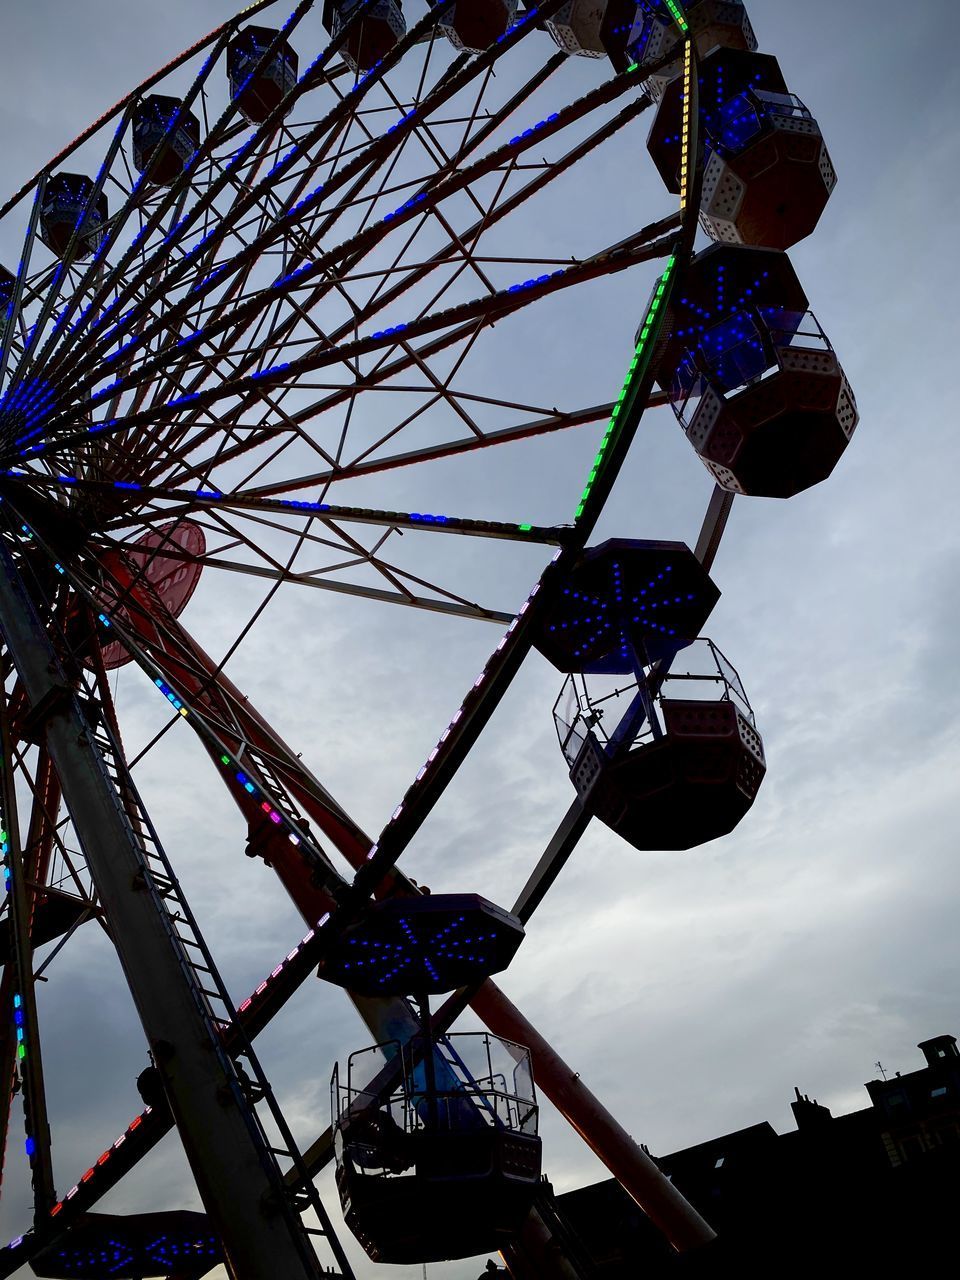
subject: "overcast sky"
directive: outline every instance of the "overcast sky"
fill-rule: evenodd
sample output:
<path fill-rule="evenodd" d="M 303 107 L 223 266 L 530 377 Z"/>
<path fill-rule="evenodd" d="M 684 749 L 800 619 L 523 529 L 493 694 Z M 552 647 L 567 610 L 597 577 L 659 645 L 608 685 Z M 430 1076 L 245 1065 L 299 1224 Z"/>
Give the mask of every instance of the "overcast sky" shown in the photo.
<path fill-rule="evenodd" d="M 708 630 L 741 671 L 766 745 L 769 773 L 752 812 L 732 836 L 686 854 L 640 854 L 595 823 L 534 922 L 502 986 L 635 1136 L 661 1154 L 764 1120 L 787 1130 L 794 1084 L 840 1113 L 862 1106 L 878 1059 L 889 1072 L 919 1066 L 918 1040 L 960 1031 L 957 962 L 958 687 L 955 645 L 960 616 L 960 538 L 953 495 L 960 461 L 956 424 L 958 254 L 957 7 L 943 0 L 904 6 L 891 0 L 753 0 L 749 10 L 763 50 L 778 54 L 788 82 L 820 119 L 840 180 L 817 233 L 790 253 L 816 313 L 831 336 L 858 398 L 862 424 L 831 480 L 787 502 L 738 499 L 713 574 L 724 592 Z M 289 589 L 232 659 L 229 672 L 368 830 L 379 830 L 498 639 L 494 628 Z M 174 0 L 167 4 L 4 0 L 0 8 L 0 119 L 6 188 L 13 190 L 128 88 L 232 12 L 218 0 Z M 509 906 L 573 795 L 550 723 L 559 675 L 534 654 L 461 775 L 405 857 L 407 872 L 436 890 L 474 890 Z M 241 858 L 241 825 L 199 749 L 183 727 L 138 772 L 162 835 L 237 999 L 243 998 L 301 934 L 298 916 L 264 867 Z M 134 1078 L 146 1061 L 141 1032 L 105 940 L 88 931 L 53 970 L 41 1002 L 59 1191 L 66 1190 L 139 1108 Z M 308 1142 L 328 1123 L 327 1084 L 334 1060 L 367 1043 L 365 1030 L 340 993 L 308 982 L 257 1046 L 300 1137 Z M 463 514 L 564 520 L 602 427 L 596 427 L 575 446 L 532 441 L 502 460 L 437 468 L 424 489 Z M 695 538 L 711 485 L 667 409 L 651 415 L 595 537 Z M 543 331 L 535 361 L 567 388 L 582 375 L 616 394 L 648 281 L 627 312 L 619 279 Z M 102 1207 L 119 1211 L 198 1204 L 172 1135 Z M 213 653 L 223 652 L 255 604 L 256 592 L 206 575 L 184 619 Z M 501 590 L 498 607 L 516 608 L 540 569 L 528 555 L 509 565 L 462 539 L 444 564 Z M 604 1175 L 574 1133 L 544 1105 L 544 1168 L 560 1191 Z M 128 744 L 135 750 L 163 723 L 163 710 L 136 672 L 124 671 L 117 692 Z M 29 1217 L 15 1127 L 0 1222 L 12 1237 Z M 643 120 L 615 141 L 610 162 L 633 185 L 636 166 L 648 171 Z M 576 368 L 582 334 L 609 325 L 607 360 Z M 348 1239 L 360 1275 L 420 1276 L 420 1268 L 374 1268 Z M 471 1280 L 481 1268 L 474 1262 L 429 1267 L 430 1277 Z M 14 267 L 22 224 L 0 227 L 1 260 Z M 660 193 L 636 213 L 637 227 L 668 208 Z M 601 216 L 583 196 L 565 206 L 569 219 Z M 602 64 L 584 64 L 583 88 L 605 75 Z M 569 477 L 557 503 L 549 487 L 564 467 Z"/>

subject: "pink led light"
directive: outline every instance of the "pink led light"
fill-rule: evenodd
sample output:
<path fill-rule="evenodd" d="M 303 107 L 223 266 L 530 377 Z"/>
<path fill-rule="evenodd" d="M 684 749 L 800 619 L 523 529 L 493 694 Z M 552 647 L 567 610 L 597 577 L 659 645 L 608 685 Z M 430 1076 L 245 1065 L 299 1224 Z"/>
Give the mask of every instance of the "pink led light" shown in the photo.
<path fill-rule="evenodd" d="M 451 728 L 457 724 L 464 714 L 462 705 L 453 717 L 450 726 Z M 447 732 L 448 734 L 450 730 L 448 728 Z"/>
<path fill-rule="evenodd" d="M 402 801 L 397 807 L 393 813 L 391 817 L 391 821 L 396 821 L 402 812 L 405 806 Z M 367 856 L 372 858 L 372 854 Z"/>
<path fill-rule="evenodd" d="M 267 802 L 263 802 L 260 806 L 262 810 L 268 814 L 272 812 L 272 806 Z"/>
<path fill-rule="evenodd" d="M 238 1012 L 242 1013 L 250 1006 L 251 1002 L 251 998 L 248 998 L 242 1002 L 238 1008 Z"/>
<path fill-rule="evenodd" d="M 438 755 L 440 751 L 440 747 L 439 745 L 433 749 L 429 755 L 427 761 L 427 765 L 431 764 Z M 446 732 L 441 740 L 447 736 Z"/>
<path fill-rule="evenodd" d="M 330 920 L 330 913 L 327 911 L 317 923 L 318 928 L 322 927 Z M 368 857 L 373 855 L 371 854 L 376 851 L 376 844 Z"/>
<path fill-rule="evenodd" d="M 265 981 L 259 985 L 256 989 L 254 994 L 257 995 L 262 994 L 265 990 L 267 986 L 267 982 Z"/>
<path fill-rule="evenodd" d="M 152 1113 L 153 1109 L 150 1105 L 145 1107 L 144 1112 L 145 1115 L 148 1115 Z"/>
<path fill-rule="evenodd" d="M 311 941 L 315 935 L 315 931 L 311 930 L 302 940 L 300 944 L 301 948 Z"/>
<path fill-rule="evenodd" d="M 479 688 L 481 684 L 485 681 L 487 672 L 484 670 L 478 677 L 474 683 L 473 687 L 474 689 Z"/>
<path fill-rule="evenodd" d="M 283 962 L 271 972 L 270 978 L 272 979 L 277 977 L 281 971 L 283 967 Z"/>
<path fill-rule="evenodd" d="M 79 1187 L 75 1185 L 66 1195 L 64 1198 L 64 1201 L 68 1201 L 74 1197 L 78 1193 Z"/>
<path fill-rule="evenodd" d="M 508 641 L 508 636 L 505 635 L 498 644 L 496 648 L 496 652 L 500 652 L 506 645 Z"/>
<path fill-rule="evenodd" d="M 415 778 L 415 782 L 419 783 L 423 777 L 426 773 L 428 768 L 428 764 L 424 764 L 426 765 L 422 766 Z"/>
<path fill-rule="evenodd" d="M 114 1149 L 118 1149 L 126 1140 L 126 1136 L 127 1135 L 123 1134 L 112 1144 Z"/>
<path fill-rule="evenodd" d="M 298 953 L 300 947 L 297 947 L 286 956 L 286 962 L 292 961 Z"/>
<path fill-rule="evenodd" d="M 277 811 L 272 811 L 270 815 L 271 821 L 276 824 L 280 824 L 282 820 L 281 816 Z"/>

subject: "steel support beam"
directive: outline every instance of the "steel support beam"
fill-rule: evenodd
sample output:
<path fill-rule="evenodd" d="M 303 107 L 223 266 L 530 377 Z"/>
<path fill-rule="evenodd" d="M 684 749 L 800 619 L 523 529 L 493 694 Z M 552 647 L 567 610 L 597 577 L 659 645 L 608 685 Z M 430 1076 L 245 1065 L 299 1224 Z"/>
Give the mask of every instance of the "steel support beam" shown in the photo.
<path fill-rule="evenodd" d="M 204 1204 L 222 1237 L 230 1271 L 241 1280 L 315 1280 L 319 1268 L 298 1219 L 287 1213 L 269 1176 L 270 1160 L 228 1073 L 217 1036 L 204 1012 L 153 896 L 143 890 L 144 862 L 138 841 L 91 734 L 79 700 L 70 688 L 8 546 L 0 546 L 0 629 L 32 706 L 38 713 L 69 810 L 114 936 L 121 963 L 152 1050 L 162 1067 L 171 1107 Z"/>
<path fill-rule="evenodd" d="M 481 985 L 469 1003 L 492 1033 L 530 1048 L 537 1088 L 545 1095 L 678 1251 L 686 1251 L 711 1241 L 716 1234 L 596 1096 L 533 1025 L 491 979 Z M 189 651 L 221 697 L 227 696 L 248 740 L 271 751 L 282 768 L 279 774 L 304 809 L 356 870 L 364 865 L 372 843 L 264 718 L 177 621 L 168 618 L 164 626 L 176 635 L 178 644 Z M 589 822 L 591 817 L 576 800 L 571 806 L 513 910 L 527 919 L 553 883 Z M 308 922 L 315 904 L 306 874 L 299 885 L 286 875 L 284 885 Z M 181 689 L 192 684 L 183 666 L 151 644 L 151 655 Z M 383 885 L 387 891 L 416 895 L 419 891 L 398 867 L 393 867 Z M 323 1139 L 303 1155 L 310 1171 L 320 1168 L 333 1153 Z M 196 697 L 201 687 L 198 682 L 189 692 Z"/>

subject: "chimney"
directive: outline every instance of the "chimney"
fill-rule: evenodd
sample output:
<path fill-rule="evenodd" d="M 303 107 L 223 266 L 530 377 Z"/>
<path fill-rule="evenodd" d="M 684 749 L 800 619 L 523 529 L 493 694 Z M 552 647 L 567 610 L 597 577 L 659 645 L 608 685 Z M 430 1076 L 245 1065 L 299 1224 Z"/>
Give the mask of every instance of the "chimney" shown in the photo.
<path fill-rule="evenodd" d="M 957 1064 L 960 1057 L 956 1038 L 951 1035 L 942 1035 L 920 1043 L 918 1047 L 923 1053 L 928 1066 L 937 1066 L 949 1063 Z"/>
<path fill-rule="evenodd" d="M 795 1087 L 796 1100 L 791 1105 L 798 1131 L 806 1131 L 821 1127 L 833 1119 L 831 1111 L 806 1095 L 801 1095 L 799 1088 Z"/>

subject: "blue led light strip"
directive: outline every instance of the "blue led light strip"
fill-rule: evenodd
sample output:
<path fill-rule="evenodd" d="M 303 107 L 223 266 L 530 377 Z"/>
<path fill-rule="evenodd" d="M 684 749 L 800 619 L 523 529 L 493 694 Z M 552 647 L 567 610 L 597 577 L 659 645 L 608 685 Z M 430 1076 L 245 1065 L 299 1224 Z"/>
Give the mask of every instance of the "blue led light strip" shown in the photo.
<path fill-rule="evenodd" d="M 132 482 L 118 481 L 112 482 L 92 481 L 68 474 L 45 475 L 18 468 L 0 469 L 0 475 L 16 481 L 47 486 L 74 487 L 96 491 L 110 488 L 138 492 L 145 498 L 178 501 L 191 506 L 211 500 L 228 509 L 278 512 L 301 511 L 340 520 L 354 520 L 361 523 L 400 525 L 438 531 L 508 537 L 530 535 L 527 540 L 555 544 L 561 541 L 562 531 L 525 522 L 490 521 L 422 512 L 396 512 L 345 506 L 301 499 L 263 498 L 199 488 L 195 490 L 142 485 Z"/>
<path fill-rule="evenodd" d="M 555 122 L 541 121 L 530 137 L 520 135 L 520 142 L 514 139 L 487 155 L 482 161 L 458 171 L 445 179 L 443 197 L 457 192 L 474 180 L 477 171 L 484 172 L 502 163 L 503 155 L 510 152 L 514 146 L 522 147 L 534 145 L 538 128 L 555 129 L 564 127 L 563 112 Z M 281 214 L 273 229 L 266 230 L 231 260 L 231 267 L 238 268 L 270 245 L 278 227 L 282 228 L 295 212 L 292 208 Z M 271 300 L 277 287 L 275 283 L 247 299 L 239 309 L 235 309 L 228 320 L 217 321 L 217 325 L 237 323 L 241 319 L 248 319 Z M 337 253 L 345 249 L 342 245 L 310 265 L 310 272 L 298 277 L 297 285 L 320 275 L 337 262 Z M 360 237 L 354 237 L 348 242 L 355 250 L 360 244 L 365 249 L 370 248 L 383 232 L 383 224 L 372 224 Z M 136 379 L 129 377 L 124 382 L 124 389 L 132 388 L 159 368 L 156 360 L 149 360 L 137 370 Z M 77 389 L 86 392 L 95 378 L 88 376 L 94 364 L 91 357 L 70 372 L 78 372 L 80 379 Z M 335 181 L 327 184 L 326 196 L 352 177 L 357 165 L 351 161 L 340 171 Z M 530 24 L 533 15 L 530 11 L 506 34 L 512 39 L 517 39 Z M 603 98 L 610 93 L 609 86 L 603 86 L 598 90 L 586 95 L 574 105 L 579 110 L 595 98 Z M 456 77 L 444 86 L 440 101 L 446 101 L 460 83 L 461 78 L 467 79 L 466 68 L 462 77 Z M 145 344 L 158 328 L 155 324 L 144 329 L 135 340 L 141 345 Z M 88 405 L 95 401 L 87 401 L 70 412 L 68 421 L 73 421 L 83 416 Z M 179 315 L 186 302 L 176 303 L 173 314 L 165 316 L 164 327 Z M 192 290 L 191 297 L 201 296 L 206 288 L 206 281 Z M 428 107 L 437 104 L 424 102 L 418 109 L 417 123 Z M 233 384 L 233 389 L 242 393 L 246 388 L 246 382 L 239 380 Z M 419 206 L 415 204 L 402 217 L 413 217 Z M 358 161 L 368 162 L 367 148 L 358 157 Z M 209 392 L 199 397 L 204 405 L 211 400 Z M 291 366 L 297 371 L 308 371 L 299 364 Z M 183 402 L 179 397 L 171 404 L 175 407 Z M 127 418 L 124 425 L 132 425 L 135 419 Z M 435 200 L 439 197 L 436 189 L 430 193 Z M 178 277 L 167 276 L 168 285 Z M 140 307 L 134 307 L 134 315 L 139 314 Z M 377 142 L 381 142 L 389 136 L 385 134 Z M 470 64 L 475 70 L 479 63 Z M 534 282 L 523 282 L 527 286 Z M 145 414 L 144 421 L 151 415 Z"/>
<path fill-rule="evenodd" d="M 348 115 L 357 108 L 357 99 L 374 73 L 382 69 L 379 63 L 349 90 L 329 113 L 291 147 L 277 167 L 291 164 L 298 155 L 309 156 L 314 145 L 338 124 L 341 116 Z M 229 265 L 237 269 L 264 252 L 277 230 L 310 200 L 310 208 L 318 205 L 323 189 L 322 184 L 298 203 L 282 211 L 273 227 L 263 232 L 245 249 L 234 255 Z M 123 282 L 123 293 L 114 303 L 134 297 L 136 289 L 154 273 L 156 268 L 156 255 L 131 275 L 124 276 L 123 269 L 133 261 L 129 250 L 109 278 L 111 285 L 119 277 Z M 276 182 L 276 173 L 264 176 L 232 210 L 232 219 L 220 223 L 218 228 L 222 240 L 236 220 L 246 215 Z M 224 173 L 184 216 L 178 225 L 180 231 L 191 228 L 229 181 L 232 174 Z M 433 18 L 430 11 L 387 56 L 393 63 L 414 41 L 432 25 Z M 167 289 L 181 279 L 184 266 L 189 267 L 191 258 L 187 254 L 180 262 L 168 267 L 165 283 Z M 341 185 L 368 162 L 362 153 L 337 176 L 337 185 Z M 315 75 L 320 63 L 333 57 L 344 40 L 340 37 L 330 43 L 311 68 Z M 88 330 L 86 344 L 102 335 L 102 323 L 107 313 L 105 309 Z M 270 126 L 276 127 L 274 116 L 283 116 L 279 106 L 258 129 L 258 137 Z M 190 291 L 190 302 L 197 295 L 205 292 L 209 283 L 209 278 Z M 211 135 L 236 110 L 232 100 Z M 293 94 L 298 96 L 312 86 L 302 78 Z M 138 318 L 146 305 L 141 302 L 132 307 L 132 313 Z M 301 183 L 297 191 L 289 193 L 285 201 L 294 201 L 305 183 Z M 184 306 L 183 301 L 174 308 L 173 316 L 179 316 Z M 67 367 L 72 373 L 77 362 L 68 358 Z M 105 297 L 105 290 L 101 289 L 94 302 Z M 170 324 L 172 317 L 168 312 L 164 324 Z M 359 10 L 350 21 L 356 20 L 360 15 Z M 364 0 L 368 7 L 375 0 Z M 88 352 L 84 349 L 80 354 L 87 356 Z"/>
<path fill-rule="evenodd" d="M 127 269 L 134 259 L 138 244 L 148 235 L 161 227 L 163 219 L 172 208 L 200 163 L 211 155 L 239 110 L 236 100 L 232 97 L 223 113 L 184 166 L 183 172 L 150 215 L 145 224 L 95 293 L 91 305 L 81 309 L 79 318 L 71 329 L 71 334 L 86 328 L 88 319 L 107 295 L 111 285 L 118 279 L 126 283 L 129 277 Z M 190 88 L 179 103 L 178 111 L 168 123 L 166 133 L 172 132 L 173 121 L 187 114 L 201 90 L 209 73 L 236 30 L 234 23 L 225 23 L 168 67 L 176 65 L 191 52 L 213 41 L 213 47 Z M 102 244 L 75 294 L 76 299 L 83 297 L 101 258 L 112 248 L 125 224 L 125 219 L 115 217 Z M 224 172 L 215 189 L 208 191 L 189 213 L 199 215 L 231 177 Z M 303 0 L 282 28 L 285 33 L 296 16 L 298 21 L 312 8 L 312 0 Z M 101 328 L 108 309 L 103 307 L 98 318 L 90 327 L 88 338 Z M 138 100 L 137 96 L 131 96 L 121 127 L 124 128 Z M 141 175 L 134 185 L 134 195 L 143 186 L 145 175 Z M 131 199 L 124 208 L 128 211 L 141 207 Z M 65 320 L 76 314 L 76 301 L 73 301 Z M 270 126 L 263 124 L 255 133 L 251 141 Z M 151 86 L 160 78 L 159 74 L 151 78 Z M 41 358 L 50 352 L 49 343 Z"/>

